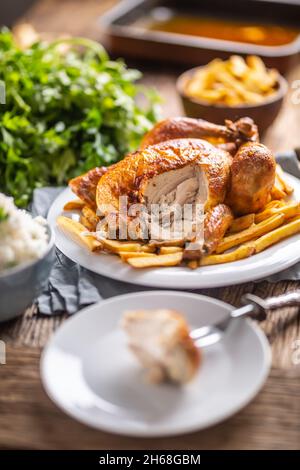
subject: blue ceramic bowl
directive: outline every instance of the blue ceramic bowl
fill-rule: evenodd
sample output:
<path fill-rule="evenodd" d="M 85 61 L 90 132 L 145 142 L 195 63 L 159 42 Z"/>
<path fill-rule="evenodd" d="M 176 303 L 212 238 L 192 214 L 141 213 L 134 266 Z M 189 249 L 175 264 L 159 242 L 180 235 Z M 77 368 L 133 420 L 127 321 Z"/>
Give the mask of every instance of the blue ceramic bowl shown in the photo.
<path fill-rule="evenodd" d="M 54 260 L 55 245 L 54 242 L 54 234 L 49 225 L 47 227 L 49 240 L 47 249 L 42 258 L 40 258 L 32 262 L 20 265 L 10 269 L 4 270 L 0 275 L 0 322 L 9 320 L 24 313 L 27 307 L 31 306 L 38 295 L 42 292 L 50 273 Z"/>

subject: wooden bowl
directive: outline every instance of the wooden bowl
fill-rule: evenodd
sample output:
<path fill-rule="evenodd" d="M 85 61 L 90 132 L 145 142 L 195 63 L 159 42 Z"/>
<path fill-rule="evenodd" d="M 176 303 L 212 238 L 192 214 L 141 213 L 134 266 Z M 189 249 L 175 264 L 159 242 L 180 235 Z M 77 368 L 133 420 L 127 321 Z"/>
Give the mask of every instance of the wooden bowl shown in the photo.
<path fill-rule="evenodd" d="M 189 70 L 180 75 L 177 81 L 177 90 L 181 98 L 186 115 L 193 118 L 200 118 L 218 124 L 223 124 L 227 118 L 233 121 L 246 116 L 252 118 L 258 127 L 261 136 L 274 121 L 279 113 L 288 89 L 288 82 L 279 74 L 278 81 L 277 91 L 263 102 L 259 104 L 250 104 L 231 106 L 220 104 L 213 104 L 197 98 L 192 98 L 185 93 L 185 85 L 190 80 L 197 70 L 203 67 L 197 67 Z"/>

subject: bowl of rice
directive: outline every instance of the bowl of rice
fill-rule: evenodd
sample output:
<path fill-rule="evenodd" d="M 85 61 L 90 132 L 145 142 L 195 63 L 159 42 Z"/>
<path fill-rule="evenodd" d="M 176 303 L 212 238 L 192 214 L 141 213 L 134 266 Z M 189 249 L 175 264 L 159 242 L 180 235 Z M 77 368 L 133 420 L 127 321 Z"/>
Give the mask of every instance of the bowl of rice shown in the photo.
<path fill-rule="evenodd" d="M 34 218 L 30 213 L 19 209 L 14 205 L 13 199 L 0 193 L 0 321 L 5 321 L 13 318 L 23 313 L 34 301 L 42 291 L 49 276 L 54 258 L 54 236 L 52 231 L 45 219 L 39 216 Z"/>

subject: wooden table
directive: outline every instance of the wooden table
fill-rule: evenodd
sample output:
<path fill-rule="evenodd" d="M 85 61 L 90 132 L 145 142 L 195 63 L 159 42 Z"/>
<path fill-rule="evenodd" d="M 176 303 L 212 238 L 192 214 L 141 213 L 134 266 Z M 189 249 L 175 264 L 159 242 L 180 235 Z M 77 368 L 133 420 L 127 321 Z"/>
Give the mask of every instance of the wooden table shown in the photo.
<path fill-rule="evenodd" d="M 223 423 L 204 431 L 177 438 L 141 439 L 120 437 L 90 429 L 64 415 L 48 398 L 42 388 L 39 373 L 39 362 L 41 350 L 51 335 L 65 319 L 65 316 L 47 318 L 38 316 L 31 308 L 21 318 L 0 327 L 0 338 L 7 343 L 7 365 L 0 365 L 0 448 L 77 449 L 180 449 L 300 449 L 300 365 L 293 364 L 294 342 L 300 339 L 300 315 L 296 308 L 287 308 L 268 318 L 261 326 L 266 333 L 272 346 L 273 364 L 271 373 L 263 389 L 249 406 L 235 416 Z M 38 31 L 58 33 L 66 32 L 98 38 L 97 16 L 116 1 L 110 0 L 41 0 L 24 18 L 33 24 Z M 289 96 L 281 115 L 266 136 L 265 141 L 274 151 L 288 149 L 300 144 L 299 126 L 300 118 L 300 105 L 293 104 Z M 294 290 L 300 287 L 298 282 L 282 282 L 275 284 L 261 282 L 220 289 L 205 290 L 203 293 L 223 300 L 238 307 L 243 293 L 251 292 L 264 297 Z M 145 83 L 155 85 L 165 98 L 164 115 L 178 115 L 182 112 L 174 86 L 178 70 L 163 67 L 143 66 Z M 290 81 L 300 77 L 300 66 L 289 76 Z"/>

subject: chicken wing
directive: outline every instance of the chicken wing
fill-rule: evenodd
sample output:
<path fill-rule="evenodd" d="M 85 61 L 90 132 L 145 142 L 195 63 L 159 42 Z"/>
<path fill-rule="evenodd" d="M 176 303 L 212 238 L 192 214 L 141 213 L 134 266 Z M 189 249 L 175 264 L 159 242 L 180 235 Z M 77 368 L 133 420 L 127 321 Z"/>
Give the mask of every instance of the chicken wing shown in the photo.
<path fill-rule="evenodd" d="M 74 178 L 69 181 L 69 186 L 76 195 L 82 200 L 90 207 L 95 210 L 96 206 L 96 191 L 98 183 L 102 175 L 107 171 L 107 167 L 96 167 L 84 174 Z"/>

